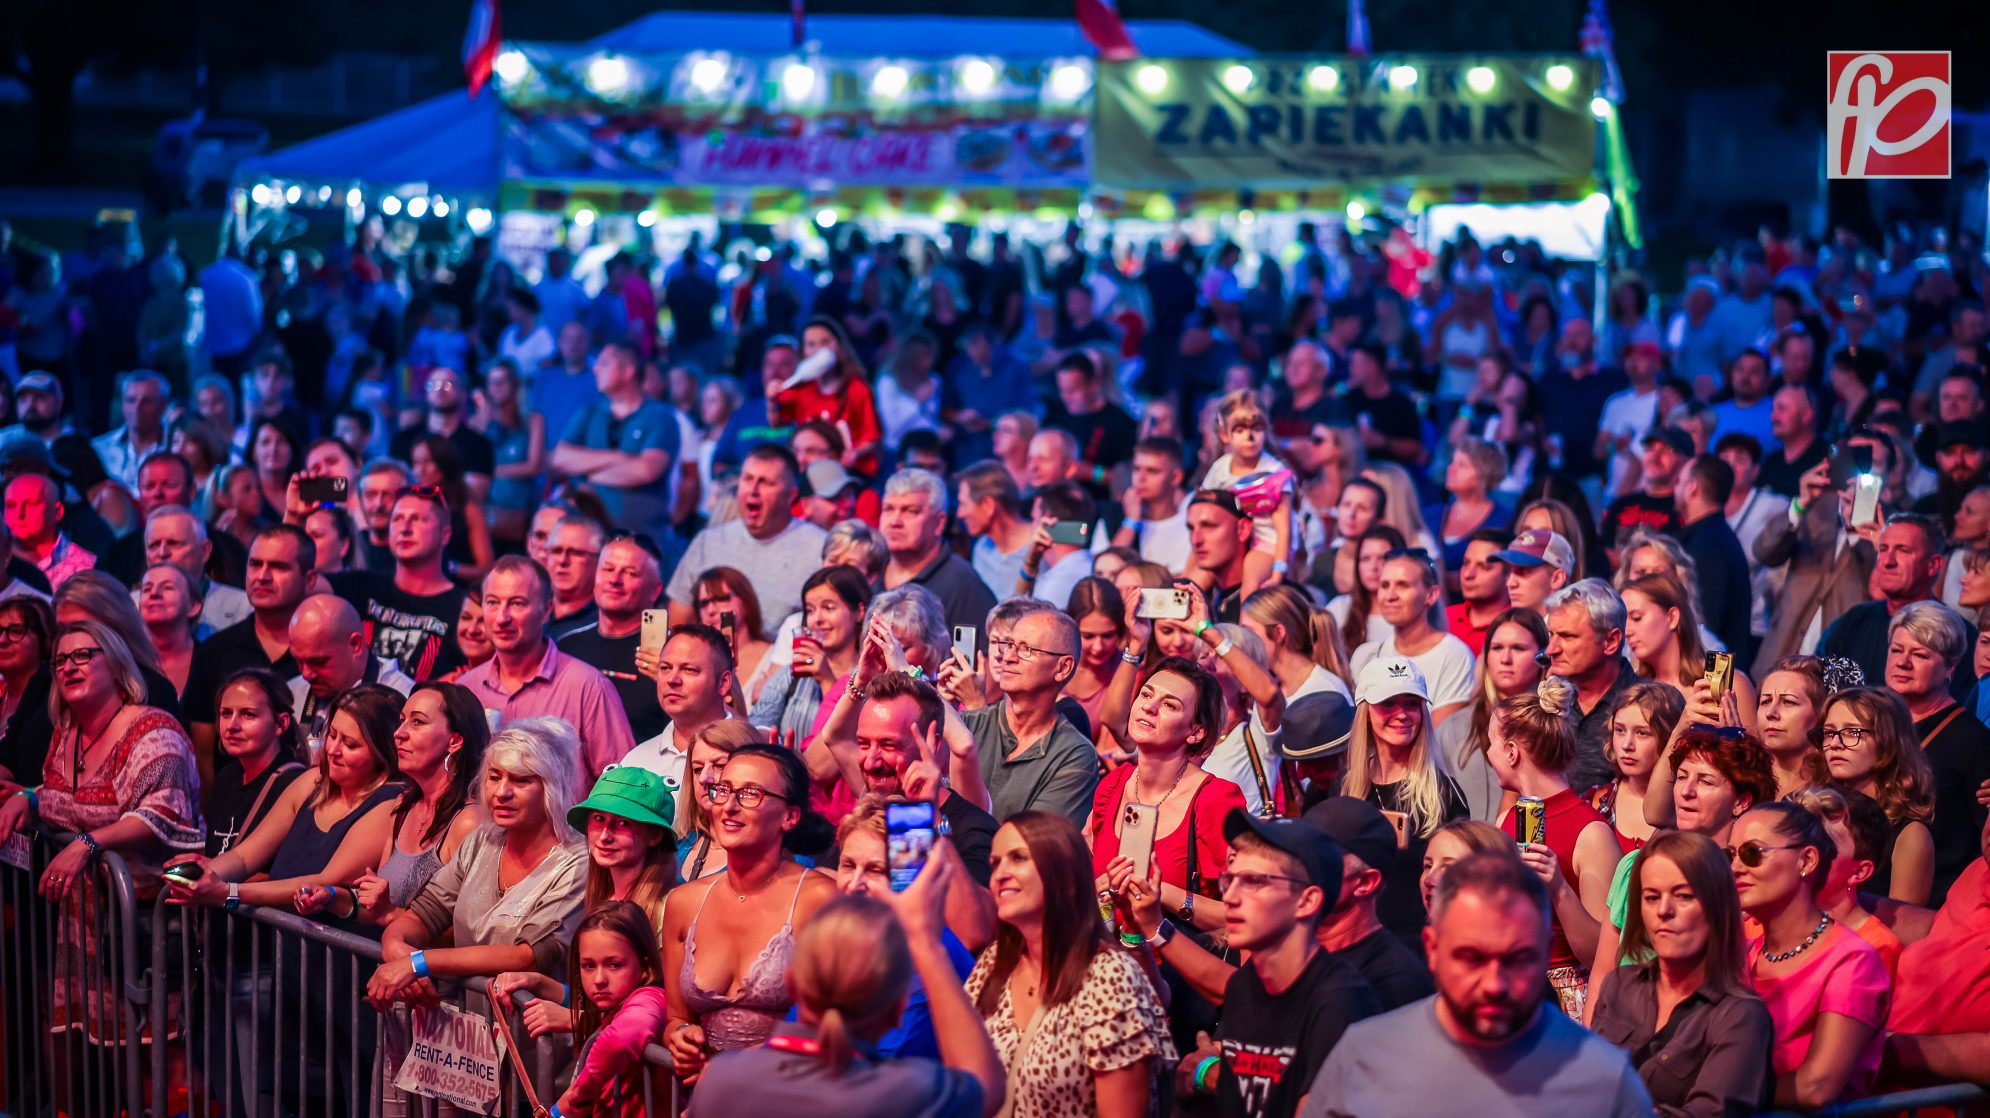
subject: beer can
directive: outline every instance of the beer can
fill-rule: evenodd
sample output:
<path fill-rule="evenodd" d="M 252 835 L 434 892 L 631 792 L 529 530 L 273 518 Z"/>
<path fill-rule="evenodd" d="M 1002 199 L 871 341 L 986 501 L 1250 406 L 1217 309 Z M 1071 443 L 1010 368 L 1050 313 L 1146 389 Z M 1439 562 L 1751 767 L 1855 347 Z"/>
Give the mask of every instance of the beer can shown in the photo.
<path fill-rule="evenodd" d="M 1114 895 L 1111 890 L 1100 890 L 1097 895 L 1097 900 L 1101 917 L 1109 936 L 1117 935 L 1117 930 L 1115 916 Z"/>
<path fill-rule="evenodd" d="M 1515 808 L 1517 824 L 1517 833 L 1521 842 L 1537 845 L 1545 845 L 1545 805 L 1540 797 L 1523 796 L 1517 800 Z"/>

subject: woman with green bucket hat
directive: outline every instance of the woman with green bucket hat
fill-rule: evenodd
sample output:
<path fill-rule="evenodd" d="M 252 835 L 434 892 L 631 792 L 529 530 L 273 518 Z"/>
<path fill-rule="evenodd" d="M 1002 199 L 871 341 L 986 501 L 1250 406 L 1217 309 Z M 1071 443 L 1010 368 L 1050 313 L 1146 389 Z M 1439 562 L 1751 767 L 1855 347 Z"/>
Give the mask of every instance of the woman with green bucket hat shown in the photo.
<path fill-rule="evenodd" d="M 589 857 L 583 911 L 590 912 L 611 901 L 631 901 L 647 915 L 653 930 L 660 927 L 665 896 L 676 884 L 675 788 L 663 777 L 638 766 L 612 766 L 603 772 L 587 798 L 569 810 L 567 818 L 574 828 L 585 833 Z M 498 992 L 504 997 L 523 989 L 534 997 L 520 1017 L 531 1036 L 572 1031 L 566 987 L 556 978 L 532 972 L 510 972 L 497 976 Z"/>

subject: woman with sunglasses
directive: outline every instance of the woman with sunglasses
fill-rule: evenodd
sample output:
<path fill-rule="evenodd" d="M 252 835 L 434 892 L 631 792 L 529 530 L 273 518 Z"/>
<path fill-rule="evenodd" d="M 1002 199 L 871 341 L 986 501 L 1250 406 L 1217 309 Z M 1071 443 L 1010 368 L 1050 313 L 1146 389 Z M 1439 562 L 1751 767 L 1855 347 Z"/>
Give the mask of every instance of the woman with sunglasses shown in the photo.
<path fill-rule="evenodd" d="M 1627 1052 L 1660 1113 L 1676 1116 L 1750 1114 L 1765 1108 L 1770 1096 L 1769 1059 L 1775 1030 L 1768 1010 L 1756 995 L 1744 971 L 1745 942 L 1734 881 L 1721 848 L 1703 835 L 1669 831 L 1648 843 L 1632 870 L 1623 944 L 1626 954 L 1641 961 L 1619 967 L 1594 1008 L 1594 1030 Z"/>
<path fill-rule="evenodd" d="M 1593 959 L 1600 925 L 1593 913 L 1604 910 L 1611 875 L 1624 852 L 1610 824 L 1570 788 L 1566 771 L 1576 752 L 1575 686 L 1559 676 L 1547 676 L 1534 691 L 1503 700 L 1492 715 L 1487 758 L 1505 790 L 1539 802 L 1543 826 L 1539 844 L 1525 837 L 1517 808 L 1504 814 L 1500 826 L 1520 844 L 1521 856 L 1545 881 L 1554 907 L 1553 935 L 1548 962 L 1548 978 L 1563 1011 L 1575 1021 L 1583 1020 L 1589 958 Z"/>
<path fill-rule="evenodd" d="M 1769 752 L 1776 779 L 1778 798 L 1810 785 L 1813 759 L 1820 756 L 1822 718 L 1827 694 L 1823 661 L 1817 657 L 1799 655 L 1782 658 L 1765 676 L 1758 697 L 1756 728 L 1764 747 Z"/>
<path fill-rule="evenodd" d="M 1902 699 L 1891 691 L 1859 686 L 1835 693 L 1827 702 L 1822 724 L 1823 752 L 1812 761 L 1812 782 L 1853 789 L 1878 800 L 1891 822 L 1894 835 L 1885 856 L 1867 885 L 1868 890 L 1912 905 L 1926 904 L 1933 886 L 1935 849 L 1929 823 L 1934 811 L 1932 771 L 1914 733 L 1910 714 Z"/>
<path fill-rule="evenodd" d="M 1776 1030 L 1770 1065 L 1775 1077 L 1774 1102 L 1785 1107 L 1818 1108 L 1865 1093 L 1875 1078 L 1881 1058 L 1890 985 L 1880 954 L 1860 936 L 1831 919 L 1820 903 L 1837 847 L 1820 819 L 1795 803 L 1774 802 L 1755 806 L 1736 822 L 1729 847 L 1741 909 L 1761 926 L 1762 934 L 1750 943 L 1745 962 L 1749 981 L 1768 1008 Z"/>
<path fill-rule="evenodd" d="M 727 855 L 725 869 L 673 890 L 666 899 L 661 933 L 671 1017 L 665 1040 L 680 1080 L 695 1085 L 710 1054 L 762 1045 L 794 1003 L 788 972 L 797 931 L 837 893 L 833 878 L 794 862 L 790 850 L 826 846 L 828 823 L 809 810 L 810 781 L 806 767 L 794 752 L 773 746 L 749 745 L 734 752 L 709 793 L 717 843 Z"/>
<path fill-rule="evenodd" d="M 1080 830 L 1061 815 L 1025 810 L 1006 821 L 996 834 L 991 853 L 991 882 L 999 920 L 995 943 L 983 952 L 965 987 L 985 1021 L 1006 1070 L 1013 1118 L 1063 1118 L 1078 1115 L 1136 1118 L 1154 1113 L 1161 1099 L 1161 1073 L 1177 1059 L 1166 1016 L 1155 989 L 1132 955 L 1111 945 L 1099 915 L 1089 857 Z"/>

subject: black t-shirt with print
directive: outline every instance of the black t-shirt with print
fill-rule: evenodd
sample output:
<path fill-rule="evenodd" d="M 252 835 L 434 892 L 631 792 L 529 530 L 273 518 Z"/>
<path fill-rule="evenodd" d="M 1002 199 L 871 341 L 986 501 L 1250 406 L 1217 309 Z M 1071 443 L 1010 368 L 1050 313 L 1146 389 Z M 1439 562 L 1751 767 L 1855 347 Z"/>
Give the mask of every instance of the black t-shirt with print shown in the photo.
<path fill-rule="evenodd" d="M 1606 547 L 1618 548 L 1623 546 L 1640 527 L 1650 532 L 1673 533 L 1679 526 L 1679 519 L 1674 497 L 1668 494 L 1662 497 L 1649 495 L 1640 489 L 1614 499 L 1606 510 L 1601 526 L 1601 536 Z"/>
<path fill-rule="evenodd" d="M 1376 994 L 1356 968 L 1329 952 L 1316 951 L 1291 988 L 1275 995 L 1266 990 L 1256 967 L 1248 964 L 1235 971 L 1226 986 L 1217 1039 L 1222 1051 L 1222 1069 L 1217 1088 L 1218 1111 L 1225 1118 L 1283 1118 L 1294 1113 L 1332 1049 L 1350 1024 L 1383 1012 Z"/>
<path fill-rule="evenodd" d="M 394 662 L 412 679 L 420 683 L 441 677 L 461 665 L 462 659 L 454 633 L 467 592 L 458 586 L 434 595 L 415 595 L 399 589 L 391 575 L 370 571 L 352 571 L 327 575 L 335 593 L 352 604 L 361 617 L 373 654 Z"/>

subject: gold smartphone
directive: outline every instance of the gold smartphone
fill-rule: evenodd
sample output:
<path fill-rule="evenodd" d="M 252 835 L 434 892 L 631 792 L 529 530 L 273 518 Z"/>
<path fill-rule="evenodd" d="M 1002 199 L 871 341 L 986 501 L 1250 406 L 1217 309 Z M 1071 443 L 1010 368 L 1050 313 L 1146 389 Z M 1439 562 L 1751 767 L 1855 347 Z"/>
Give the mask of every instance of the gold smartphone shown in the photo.
<path fill-rule="evenodd" d="M 1706 654 L 1704 675 L 1709 682 L 1713 699 L 1717 703 L 1722 701 L 1732 688 L 1734 671 L 1732 655 L 1726 652 L 1710 652 Z"/>

